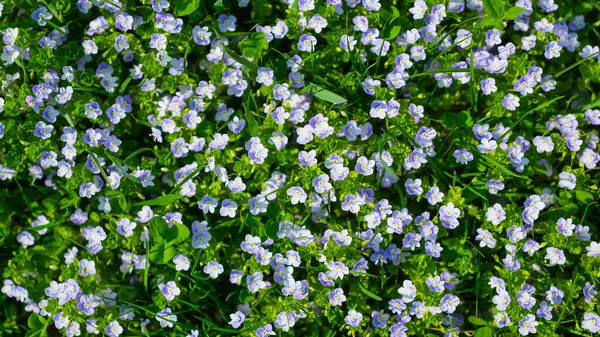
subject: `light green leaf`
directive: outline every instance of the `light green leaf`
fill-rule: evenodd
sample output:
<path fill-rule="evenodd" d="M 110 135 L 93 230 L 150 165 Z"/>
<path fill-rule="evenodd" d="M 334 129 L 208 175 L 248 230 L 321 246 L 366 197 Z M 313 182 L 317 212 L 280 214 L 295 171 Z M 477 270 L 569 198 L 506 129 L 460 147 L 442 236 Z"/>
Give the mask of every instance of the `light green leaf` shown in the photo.
<path fill-rule="evenodd" d="M 46 329 L 48 325 L 48 320 L 43 317 L 37 314 L 32 314 L 28 319 L 28 327 L 32 330 L 30 330 L 24 335 L 27 337 L 42 337 L 47 336 Z"/>
<path fill-rule="evenodd" d="M 176 255 L 177 251 L 174 247 L 166 247 L 165 243 L 161 243 L 152 247 L 149 253 L 149 259 L 153 262 L 160 264 L 165 264 L 172 260 L 172 258 Z"/>
<path fill-rule="evenodd" d="M 32 329 L 38 329 L 42 328 L 45 324 L 46 323 L 46 319 L 43 317 L 37 314 L 33 314 L 29 316 L 28 321 L 28 327 L 30 327 Z"/>
<path fill-rule="evenodd" d="M 499 0 L 483 0 L 483 5 L 486 16 L 489 16 L 495 18 L 502 18 L 504 14 L 504 5 L 503 1 Z"/>
<path fill-rule="evenodd" d="M 576 190 L 575 192 L 575 196 L 577 200 L 585 204 L 587 204 L 593 201 L 594 199 L 594 197 L 592 193 L 586 191 Z"/>
<path fill-rule="evenodd" d="M 192 13 L 200 8 L 201 0 L 182 0 L 180 1 L 173 1 L 174 7 L 173 13 L 176 17 L 185 16 L 186 16 Z"/>
<path fill-rule="evenodd" d="M 268 48 L 268 42 L 264 33 L 258 32 L 253 34 L 250 38 L 242 40 L 239 44 L 239 46 L 243 56 L 254 59 L 257 59 L 261 57 L 264 50 Z"/>
<path fill-rule="evenodd" d="M 524 10 L 524 8 L 515 6 L 515 7 L 510 8 L 505 14 L 504 12 L 503 19 L 506 20 L 513 20 L 517 18 Z"/>
<path fill-rule="evenodd" d="M 484 327 L 477 329 L 475 332 L 474 337 L 492 337 L 493 335 L 492 329 L 488 327 Z"/>
<path fill-rule="evenodd" d="M 40 231 L 46 229 L 52 228 L 60 225 L 62 223 L 58 222 L 51 222 L 45 225 L 33 227 L 28 227 L 23 230 L 25 230 L 29 232 L 35 232 Z"/>
<path fill-rule="evenodd" d="M 185 197 L 181 195 L 167 194 L 169 195 L 164 195 L 156 198 L 135 203 L 131 205 L 135 207 L 140 206 L 165 206 Z"/>
<path fill-rule="evenodd" d="M 477 326 L 484 326 L 488 324 L 486 321 L 481 318 L 474 316 L 469 316 L 468 319 L 468 321 Z"/>
<path fill-rule="evenodd" d="M 343 104 L 347 102 L 348 101 L 344 98 L 320 86 L 315 84 L 311 84 L 310 93 L 321 100 L 331 103 L 336 104 Z"/>
<path fill-rule="evenodd" d="M 501 29 L 502 27 L 502 20 L 498 18 L 494 18 L 490 16 L 485 16 L 480 22 L 481 26 L 496 27 L 494 28 Z"/>

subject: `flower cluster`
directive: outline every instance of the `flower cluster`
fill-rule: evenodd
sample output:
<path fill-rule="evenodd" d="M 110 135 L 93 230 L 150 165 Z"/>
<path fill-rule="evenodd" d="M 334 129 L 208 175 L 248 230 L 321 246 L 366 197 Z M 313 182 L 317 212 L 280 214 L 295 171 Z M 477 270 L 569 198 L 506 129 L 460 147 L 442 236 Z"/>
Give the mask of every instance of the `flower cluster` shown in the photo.
<path fill-rule="evenodd" d="M 12 307 L 2 317 L 7 333 L 62 335 L 104 334 L 111 337 L 165 333 L 196 337 L 229 334 L 264 337 L 277 335 L 340 336 L 476 335 L 583 335 L 600 332 L 597 297 L 600 245 L 595 226 L 598 216 L 600 49 L 595 25 L 600 7 L 591 1 L 572 6 L 571 1 L 431 0 L 250 0 L 184 1 L 89 0 L 42 2 L 0 1 L 2 47 L 0 75 L 0 248 L 8 252 L 0 263 L 3 279 L 1 300 Z"/>

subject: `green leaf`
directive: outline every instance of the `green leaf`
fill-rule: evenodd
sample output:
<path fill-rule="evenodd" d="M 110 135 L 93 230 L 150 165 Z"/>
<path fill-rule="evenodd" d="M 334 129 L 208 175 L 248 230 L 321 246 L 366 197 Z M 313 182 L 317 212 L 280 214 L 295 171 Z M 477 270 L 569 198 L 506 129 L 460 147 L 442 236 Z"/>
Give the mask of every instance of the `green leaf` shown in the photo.
<path fill-rule="evenodd" d="M 170 227 L 163 218 L 159 216 L 154 216 L 150 221 L 150 228 L 153 239 L 159 244 L 164 244 L 166 248 L 175 244 L 180 243 L 184 241 L 189 237 L 190 233 L 189 229 L 185 225 L 179 224 L 175 224 Z"/>
<path fill-rule="evenodd" d="M 594 200 L 594 196 L 590 192 L 578 190 L 575 191 L 575 196 L 577 200 L 585 204 L 587 204 L 593 201 Z"/>
<path fill-rule="evenodd" d="M 492 168 L 496 168 L 500 170 L 504 173 L 510 176 L 527 180 L 531 181 L 531 179 L 525 176 L 520 175 L 515 173 L 507 168 L 503 165 L 490 157 L 485 155 L 478 157 L 484 160 L 482 162 Z"/>
<path fill-rule="evenodd" d="M 240 302 L 244 304 L 247 303 L 251 302 L 254 298 L 254 295 L 248 290 L 244 288 L 244 289 L 241 290 L 239 297 Z"/>
<path fill-rule="evenodd" d="M 35 232 L 40 231 L 46 229 L 52 228 L 60 225 L 61 223 L 57 221 L 55 222 L 51 222 L 45 225 L 33 227 L 28 227 L 23 230 L 25 230 L 31 232 Z"/>
<path fill-rule="evenodd" d="M 261 57 L 264 50 L 268 48 L 268 42 L 265 34 L 261 32 L 253 33 L 250 38 L 242 40 L 239 44 L 239 46 L 243 56 L 254 59 L 257 59 Z"/>
<path fill-rule="evenodd" d="M 344 98 L 318 85 L 314 84 L 310 84 L 310 93 L 321 100 L 331 103 L 336 104 L 343 104 L 347 102 L 348 101 Z"/>
<path fill-rule="evenodd" d="M 388 10 L 385 8 L 381 8 L 378 12 L 383 20 L 391 20 L 400 16 L 400 13 L 398 9 L 394 6 L 393 6 Z"/>
<path fill-rule="evenodd" d="M 251 111 L 247 108 L 245 104 L 243 104 L 243 106 L 245 110 L 245 114 L 248 125 L 248 129 L 252 137 L 256 137 L 258 136 L 260 132 L 260 128 L 258 123 L 254 117 Z"/>
<path fill-rule="evenodd" d="M 217 13 L 223 13 L 225 10 L 225 8 L 223 4 L 223 0 L 216 0 L 213 5 L 213 7 Z"/>
<path fill-rule="evenodd" d="M 45 318 L 37 314 L 33 314 L 31 315 L 30 315 L 27 322 L 28 322 L 28 327 L 32 329 L 39 329 L 45 326 L 46 320 Z"/>
<path fill-rule="evenodd" d="M 499 18 L 494 18 L 490 16 L 486 16 L 480 21 L 480 25 L 494 27 L 498 29 L 502 29 L 502 20 L 498 19 Z"/>
<path fill-rule="evenodd" d="M 134 74 L 134 72 L 131 72 L 127 79 L 123 82 L 119 88 L 119 93 L 123 93 L 132 79 Z"/>
<path fill-rule="evenodd" d="M 566 96 L 558 96 L 551 100 L 545 102 L 539 105 L 528 111 L 524 114 L 521 115 L 518 120 L 499 137 L 499 139 L 503 139 L 506 135 L 518 125 L 520 121 L 522 121 L 525 117 L 534 112 L 542 109 L 548 106 L 549 106 L 555 102 L 564 98 Z M 559 76 L 558 74 L 555 78 Z"/>
<path fill-rule="evenodd" d="M 378 301 L 382 301 L 382 298 L 375 294 L 371 292 L 365 288 L 359 283 L 359 287 L 363 293 L 372 298 Z"/>
<path fill-rule="evenodd" d="M 126 157 L 123 161 L 123 163 L 125 163 L 134 158 L 141 153 L 148 151 L 152 152 L 157 158 L 158 156 L 154 150 L 150 148 L 144 147 L 146 148 L 141 148 L 135 151 Z"/>
<path fill-rule="evenodd" d="M 493 18 L 502 18 L 504 14 L 504 4 L 502 0 L 483 0 L 483 5 L 486 16 L 489 16 Z"/>
<path fill-rule="evenodd" d="M 481 318 L 474 316 L 469 316 L 468 319 L 468 321 L 477 326 L 484 326 L 488 324 L 486 321 Z"/>
<path fill-rule="evenodd" d="M 579 110 L 583 111 L 588 109 L 592 109 L 596 107 L 600 106 L 600 100 L 598 100 L 596 101 L 591 103 L 584 106 Z"/>
<path fill-rule="evenodd" d="M 26 333 L 25 337 L 40 337 L 47 336 L 46 330 L 48 323 L 46 319 L 41 316 L 37 314 L 32 314 L 28 319 L 28 325 L 31 330 Z"/>
<path fill-rule="evenodd" d="M 473 120 L 470 114 L 466 110 L 458 113 L 446 112 L 442 117 L 442 124 L 447 127 L 452 129 L 465 127 L 468 128 L 472 127 L 473 123 Z"/>
<path fill-rule="evenodd" d="M 400 34 L 401 28 L 400 19 L 397 17 L 389 21 L 383 30 L 382 35 L 384 39 L 389 40 L 394 39 Z"/>
<path fill-rule="evenodd" d="M 149 253 L 149 259 L 153 262 L 160 264 L 165 264 L 172 260 L 172 258 L 176 255 L 177 251 L 174 247 L 166 247 L 165 242 L 159 244 L 152 247 Z M 145 267 L 148 268 L 148 266 Z"/>
<path fill-rule="evenodd" d="M 255 72 L 257 72 L 259 68 L 260 67 L 256 64 L 237 54 L 227 47 L 223 45 L 223 50 L 232 58 L 237 62 L 241 64 L 245 67 Z"/>
<path fill-rule="evenodd" d="M 477 329 L 475 332 L 474 337 L 492 337 L 493 335 L 492 329 L 488 327 L 484 327 Z"/>
<path fill-rule="evenodd" d="M 505 20 L 513 20 L 517 18 L 524 10 L 524 8 L 515 6 L 515 7 L 510 8 L 509 10 L 504 13 L 503 18 Z"/>
<path fill-rule="evenodd" d="M 176 16 L 186 16 L 196 11 L 200 7 L 201 1 L 202 0 L 183 0 L 179 1 L 173 1 L 174 7 L 173 14 Z"/>
<path fill-rule="evenodd" d="M 121 194 L 118 198 L 118 203 L 122 210 L 127 213 L 129 212 L 130 205 L 129 201 L 126 196 L 122 195 Z"/>
<path fill-rule="evenodd" d="M 185 197 L 181 195 L 169 194 L 168 195 L 164 195 L 156 198 L 154 199 L 146 200 L 132 204 L 131 206 L 137 207 L 138 206 L 165 206 L 183 198 Z"/>

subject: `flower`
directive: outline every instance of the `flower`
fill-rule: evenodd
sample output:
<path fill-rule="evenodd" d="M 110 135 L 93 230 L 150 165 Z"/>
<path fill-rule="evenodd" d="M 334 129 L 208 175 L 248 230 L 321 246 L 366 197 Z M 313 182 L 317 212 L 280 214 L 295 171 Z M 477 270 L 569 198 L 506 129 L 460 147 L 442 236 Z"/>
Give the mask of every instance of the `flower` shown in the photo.
<path fill-rule="evenodd" d="M 552 247 L 548 247 L 546 250 L 546 254 L 545 258 L 551 266 L 552 265 L 561 265 L 565 263 L 566 259 L 563 251 L 559 249 Z"/>
<path fill-rule="evenodd" d="M 577 180 L 574 174 L 572 173 L 567 172 L 563 171 L 559 175 L 560 180 L 558 186 L 561 188 L 568 188 L 566 189 L 571 190 L 575 189 Z"/>
<path fill-rule="evenodd" d="M 231 319 L 229 323 L 234 329 L 236 329 L 240 327 L 244 321 L 246 316 L 240 311 L 235 312 L 237 313 L 231 314 L 230 315 L 230 319 Z"/>
<path fill-rule="evenodd" d="M 180 254 L 175 256 L 172 261 L 176 266 L 176 270 L 179 271 L 185 271 L 189 270 L 190 266 L 190 262 L 188 258 L 184 255 Z"/>
<path fill-rule="evenodd" d="M 180 289 L 179 289 L 174 281 L 169 281 L 165 284 L 163 283 L 159 283 L 158 286 L 159 289 L 167 301 L 171 301 L 177 296 L 180 294 Z"/>
<path fill-rule="evenodd" d="M 535 316 L 531 314 L 528 314 L 520 320 L 518 324 L 519 328 L 519 333 L 524 336 L 526 336 L 531 333 L 537 333 L 537 331 L 536 326 L 540 324 L 535 320 Z"/>
<path fill-rule="evenodd" d="M 341 306 L 343 302 L 347 301 L 346 300 L 346 296 L 344 294 L 343 290 L 340 288 L 336 288 L 330 292 L 328 296 L 330 304 L 333 306 Z"/>
<path fill-rule="evenodd" d="M 593 312 L 585 312 L 583 320 L 581 326 L 584 329 L 588 330 L 593 333 L 597 333 L 600 329 L 600 316 L 599 316 Z"/>
<path fill-rule="evenodd" d="M 344 319 L 345 323 L 350 326 L 354 327 L 358 327 L 361 321 L 362 321 L 363 315 L 359 312 L 353 309 L 352 309 L 348 311 L 348 313 Z"/>
<path fill-rule="evenodd" d="M 107 335 L 111 337 L 115 337 L 120 336 L 123 331 L 123 329 L 117 321 L 112 321 L 106 326 L 105 331 Z"/>
<path fill-rule="evenodd" d="M 497 225 L 501 222 L 506 219 L 506 212 L 505 212 L 500 204 L 497 203 L 488 209 L 486 213 L 486 219 L 492 223 L 492 224 Z"/>
<path fill-rule="evenodd" d="M 213 261 L 211 261 L 203 268 L 204 273 L 208 274 L 212 279 L 216 279 L 224 270 L 223 266 L 217 262 Z"/>

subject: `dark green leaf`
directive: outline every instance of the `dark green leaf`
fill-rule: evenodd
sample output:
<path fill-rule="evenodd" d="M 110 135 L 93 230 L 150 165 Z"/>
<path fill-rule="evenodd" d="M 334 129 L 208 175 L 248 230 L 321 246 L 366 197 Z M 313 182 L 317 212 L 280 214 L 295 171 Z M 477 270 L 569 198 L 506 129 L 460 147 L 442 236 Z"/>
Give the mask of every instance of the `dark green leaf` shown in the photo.
<path fill-rule="evenodd" d="M 223 13 L 225 10 L 225 8 L 223 4 L 223 0 L 216 0 L 213 5 L 213 7 L 217 13 Z"/>
<path fill-rule="evenodd" d="M 175 244 L 180 243 L 184 241 L 189 237 L 190 233 L 189 229 L 185 225 L 179 224 L 175 224 L 170 227 L 163 218 L 159 216 L 154 216 L 150 221 L 150 228 L 152 236 L 155 242 L 166 245 L 164 247 L 169 247 Z"/>
<path fill-rule="evenodd" d="M 256 137 L 258 136 L 260 132 L 260 128 L 258 123 L 254 117 L 252 113 L 246 106 L 247 105 L 243 105 L 245 110 L 245 114 L 248 125 L 248 129 L 252 137 Z"/>
<path fill-rule="evenodd" d="M 400 19 L 396 17 L 389 21 L 383 30 L 382 35 L 384 39 L 389 40 L 395 39 L 400 33 L 401 29 Z"/>
<path fill-rule="evenodd" d="M 227 47 L 224 46 L 224 51 L 232 58 L 237 62 L 241 64 L 245 67 L 252 71 L 257 72 L 259 68 L 260 67 L 256 64 L 241 56 L 237 54 Z"/>
<path fill-rule="evenodd" d="M 359 283 L 359 287 L 363 293 L 372 298 L 378 301 L 382 301 L 382 298 L 375 294 L 371 292 L 365 288 Z"/>
<path fill-rule="evenodd" d="M 123 163 L 125 163 L 134 158 L 141 153 L 148 151 L 152 152 L 156 157 L 157 155 L 153 149 L 145 147 L 146 148 L 141 148 L 135 151 L 126 157 L 123 161 Z"/>
<path fill-rule="evenodd" d="M 239 298 L 240 302 L 244 304 L 247 303 L 251 302 L 254 298 L 253 294 L 248 290 L 246 289 L 242 289 L 240 293 Z"/>

